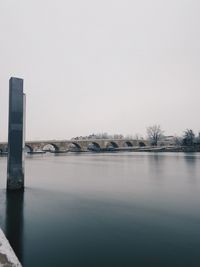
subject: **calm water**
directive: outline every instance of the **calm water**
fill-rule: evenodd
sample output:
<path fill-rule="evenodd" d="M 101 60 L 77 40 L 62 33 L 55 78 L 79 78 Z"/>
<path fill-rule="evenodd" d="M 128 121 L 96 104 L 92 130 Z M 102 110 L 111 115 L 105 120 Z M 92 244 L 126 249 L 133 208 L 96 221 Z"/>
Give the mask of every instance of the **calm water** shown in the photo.
<path fill-rule="evenodd" d="M 26 158 L 26 189 L 24 195 L 5 195 L 6 174 L 6 158 L 0 158 L 0 222 L 15 250 L 25 267 L 118 267 L 172 267 L 177 266 L 184 267 L 200 267 L 200 154 L 166 153 L 168 154 L 138 153 L 125 153 L 101 154 L 78 154 L 30 156 Z"/>

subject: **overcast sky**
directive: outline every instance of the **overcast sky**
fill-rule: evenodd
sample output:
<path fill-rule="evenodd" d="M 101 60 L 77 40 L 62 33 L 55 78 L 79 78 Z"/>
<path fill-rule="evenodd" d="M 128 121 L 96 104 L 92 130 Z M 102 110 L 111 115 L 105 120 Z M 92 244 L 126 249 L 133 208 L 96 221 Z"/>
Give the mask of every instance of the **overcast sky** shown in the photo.
<path fill-rule="evenodd" d="M 145 135 L 147 126 L 154 124 L 160 124 L 167 134 L 181 134 L 187 128 L 191 128 L 197 133 L 200 129 L 200 15 L 200 0 L 66 0 L 6 0 L 0 2 L 0 141 L 7 139 L 8 109 L 8 82 L 10 76 L 24 78 L 25 90 L 27 97 L 27 110 L 26 139 L 63 139 L 100 132 L 131 134 L 140 133 Z"/>

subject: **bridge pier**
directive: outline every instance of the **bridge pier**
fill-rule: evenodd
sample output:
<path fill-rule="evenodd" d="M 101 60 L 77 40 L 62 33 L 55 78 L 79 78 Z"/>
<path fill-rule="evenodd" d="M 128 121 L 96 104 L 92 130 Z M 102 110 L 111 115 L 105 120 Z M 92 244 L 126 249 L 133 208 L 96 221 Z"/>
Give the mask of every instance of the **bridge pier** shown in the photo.
<path fill-rule="evenodd" d="M 24 122 L 25 96 L 23 93 L 23 79 L 15 78 L 11 77 L 9 83 L 9 115 L 8 138 L 8 154 L 7 177 L 7 190 L 24 190 L 24 159 L 23 155 L 24 139 Z"/>

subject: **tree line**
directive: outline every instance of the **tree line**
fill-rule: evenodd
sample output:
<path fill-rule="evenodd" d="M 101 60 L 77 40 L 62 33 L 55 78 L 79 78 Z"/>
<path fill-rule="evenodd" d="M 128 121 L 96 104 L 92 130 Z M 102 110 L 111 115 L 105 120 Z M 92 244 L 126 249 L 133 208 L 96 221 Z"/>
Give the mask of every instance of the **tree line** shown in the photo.
<path fill-rule="evenodd" d="M 200 146 L 200 131 L 197 136 L 192 129 L 187 129 L 183 132 L 183 136 L 170 136 L 173 140 L 173 144 L 177 146 L 186 146 L 190 147 L 198 145 Z M 100 133 L 94 134 L 93 132 L 93 134 L 86 136 L 80 136 L 72 138 L 72 140 L 78 140 L 99 139 L 117 139 L 138 140 L 142 140 L 147 139 L 142 136 L 142 135 L 138 134 L 132 135 L 127 135 L 125 136 L 121 134 L 116 134 Z M 146 132 L 147 130 L 147 138 L 152 146 L 157 146 L 159 141 L 165 141 L 166 139 L 166 135 L 165 137 L 164 132 L 160 125 L 155 124 L 151 126 L 147 127 Z"/>
<path fill-rule="evenodd" d="M 195 146 L 200 145 L 200 131 L 197 136 L 192 129 L 186 129 L 181 137 L 174 137 L 174 141 L 175 145 L 192 147 Z M 157 146 L 159 141 L 164 139 L 164 132 L 161 127 L 160 125 L 155 125 L 147 127 L 147 134 L 148 138 L 150 141 L 152 146 Z"/>

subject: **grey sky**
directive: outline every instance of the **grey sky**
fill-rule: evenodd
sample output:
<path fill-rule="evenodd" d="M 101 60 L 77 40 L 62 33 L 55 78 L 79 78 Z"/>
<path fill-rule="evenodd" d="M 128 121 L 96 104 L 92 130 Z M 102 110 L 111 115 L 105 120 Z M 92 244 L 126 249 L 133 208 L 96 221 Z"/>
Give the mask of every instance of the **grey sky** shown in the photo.
<path fill-rule="evenodd" d="M 181 134 L 185 128 L 192 128 L 197 133 L 200 129 L 199 119 L 200 109 L 199 101 L 200 97 L 200 1 L 196 0 L 77 0 L 70 1 L 64 0 L 7 0 L 0 3 L 0 140 L 7 140 L 8 94 L 8 80 L 10 76 L 21 77 L 25 79 L 25 91 L 27 95 L 27 139 L 64 139 L 76 136 L 102 132 L 130 134 L 138 133 L 145 134 L 147 126 L 155 123 L 160 124 L 167 134 Z"/>

